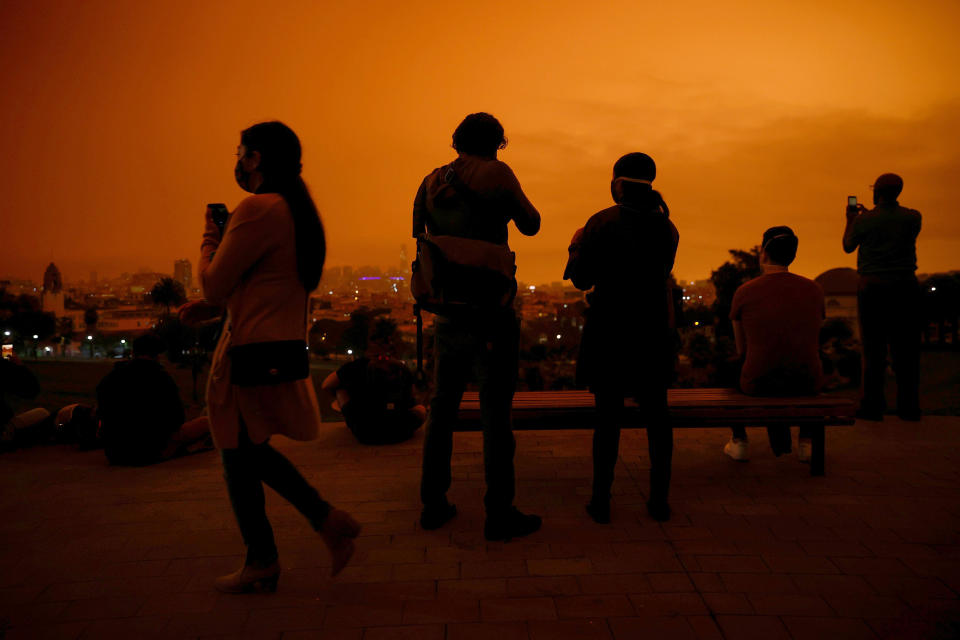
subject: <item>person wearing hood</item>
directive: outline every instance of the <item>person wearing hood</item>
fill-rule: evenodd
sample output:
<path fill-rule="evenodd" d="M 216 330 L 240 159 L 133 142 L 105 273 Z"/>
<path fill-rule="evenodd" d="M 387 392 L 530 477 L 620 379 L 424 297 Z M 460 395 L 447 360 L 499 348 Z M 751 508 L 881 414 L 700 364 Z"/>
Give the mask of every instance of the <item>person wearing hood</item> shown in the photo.
<path fill-rule="evenodd" d="M 647 511 L 654 520 L 665 521 L 671 516 L 668 501 L 673 442 L 667 407 L 667 390 L 671 377 L 673 356 L 670 330 L 672 305 L 669 281 L 680 237 L 662 197 L 651 185 L 656 176 L 656 165 L 649 155 L 631 152 L 614 163 L 611 192 L 615 205 L 596 213 L 574 234 L 564 278 L 570 279 L 579 290 L 590 290 L 577 366 L 577 384 L 593 391 L 598 414 L 593 437 L 593 473 L 592 498 L 585 508 L 597 523 L 609 523 L 611 492 L 617 458 L 625 397 L 634 397 L 646 422 L 651 469 Z"/>

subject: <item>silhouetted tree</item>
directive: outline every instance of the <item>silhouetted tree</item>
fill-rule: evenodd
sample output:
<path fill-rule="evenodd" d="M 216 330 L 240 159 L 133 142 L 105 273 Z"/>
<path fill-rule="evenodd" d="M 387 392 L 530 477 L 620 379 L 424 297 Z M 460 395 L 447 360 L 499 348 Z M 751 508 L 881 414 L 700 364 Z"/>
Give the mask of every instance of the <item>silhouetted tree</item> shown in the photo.
<path fill-rule="evenodd" d="M 352 350 L 354 356 L 361 356 L 366 352 L 373 316 L 370 310 L 366 307 L 360 307 L 350 314 L 350 321 L 339 342 L 338 348 L 341 350 Z"/>
<path fill-rule="evenodd" d="M 96 308 L 90 307 L 85 310 L 84 315 L 84 321 L 88 335 L 92 335 L 95 331 L 99 319 L 99 315 Z M 90 350 L 90 357 L 92 358 L 94 354 L 94 348 L 93 341 L 89 337 L 84 340 L 89 346 Z"/>
<path fill-rule="evenodd" d="M 73 319 L 70 317 L 62 317 L 57 319 L 57 341 L 60 347 L 60 353 L 61 357 L 65 355 L 65 349 L 73 339 L 74 327 Z"/>
<path fill-rule="evenodd" d="M 171 306 L 178 306 L 186 302 L 186 294 L 183 285 L 179 282 L 170 277 L 164 277 L 154 285 L 150 292 L 150 296 L 154 304 L 165 307 L 165 315 L 169 316 Z"/>
<path fill-rule="evenodd" d="M 736 290 L 745 282 L 760 275 L 762 271 L 759 264 L 760 247 L 756 246 L 747 251 L 734 249 L 729 251 L 732 258 L 711 273 L 711 280 L 716 290 L 716 298 L 712 306 L 713 311 L 716 316 L 716 331 L 718 336 L 732 336 L 732 327 L 729 317 L 733 297 Z"/>
<path fill-rule="evenodd" d="M 922 284 L 922 295 L 923 299 L 922 310 L 924 322 L 924 335 L 928 336 L 930 324 L 936 324 L 939 344 L 945 345 L 948 334 L 953 347 L 957 348 L 958 338 L 958 324 L 960 324 L 960 275 L 952 274 L 936 274 L 927 278 Z"/>

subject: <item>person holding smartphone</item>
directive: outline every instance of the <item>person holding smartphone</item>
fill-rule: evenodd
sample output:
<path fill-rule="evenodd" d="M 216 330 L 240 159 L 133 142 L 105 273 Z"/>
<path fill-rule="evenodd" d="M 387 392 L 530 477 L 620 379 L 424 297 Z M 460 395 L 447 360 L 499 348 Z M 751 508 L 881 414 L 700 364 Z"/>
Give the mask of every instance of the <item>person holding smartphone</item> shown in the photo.
<path fill-rule="evenodd" d="M 885 173 L 877 178 L 873 186 L 874 209 L 869 210 L 854 201 L 848 201 L 842 245 L 846 254 L 858 250 L 857 267 L 859 276 L 858 311 L 863 352 L 863 395 L 858 417 L 870 420 L 882 421 L 886 406 L 884 389 L 888 347 L 891 353 L 897 384 L 897 412 L 900 418 L 912 421 L 920 420 L 919 387 L 919 357 L 921 329 L 918 311 L 920 304 L 920 289 L 915 274 L 917 266 L 916 241 L 921 229 L 921 215 L 918 211 L 901 206 L 897 200 L 903 188 L 903 179 L 894 173 Z"/>
<path fill-rule="evenodd" d="M 325 256 L 324 230 L 314 203 L 301 176 L 301 145 L 294 131 L 280 122 L 262 122 L 242 131 L 234 175 L 239 186 L 252 194 L 238 205 L 221 229 L 215 218 L 219 207 L 208 205 L 198 272 L 207 303 L 227 307 L 226 322 L 213 358 L 206 393 L 213 443 L 220 449 L 228 492 L 247 551 L 243 567 L 215 581 L 217 590 L 233 593 L 255 590 L 275 590 L 280 573 L 277 548 L 265 510 L 263 484 L 267 484 L 295 506 L 321 535 L 332 555 L 332 572 L 335 576 L 349 562 L 360 526 L 348 513 L 332 507 L 268 441 L 278 433 L 297 440 L 315 439 L 320 421 L 319 407 L 310 376 L 305 337 L 308 295 L 319 283 Z M 203 311 L 189 306 L 181 311 L 181 317 L 194 318 Z"/>

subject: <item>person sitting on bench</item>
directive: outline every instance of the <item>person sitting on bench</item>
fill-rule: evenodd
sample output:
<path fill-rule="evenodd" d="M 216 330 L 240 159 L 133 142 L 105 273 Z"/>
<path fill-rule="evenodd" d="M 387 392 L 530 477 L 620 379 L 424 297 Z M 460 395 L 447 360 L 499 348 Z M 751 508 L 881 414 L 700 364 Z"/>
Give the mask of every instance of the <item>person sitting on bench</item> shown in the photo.
<path fill-rule="evenodd" d="M 385 345 L 373 343 L 371 357 L 362 357 L 345 364 L 325 378 L 321 388 L 336 395 L 335 409 L 342 412 L 348 428 L 360 443 L 370 445 L 393 444 L 409 440 L 426 419 L 426 410 L 424 406 L 416 403 L 413 393 L 414 375 L 403 362 L 392 357 Z"/>
<path fill-rule="evenodd" d="M 809 279 L 789 272 L 788 267 L 796 257 L 798 238 L 790 227 L 778 226 L 768 229 L 763 235 L 760 258 L 763 274 L 742 285 L 734 294 L 730 314 L 738 353 L 743 361 L 739 382 L 741 391 L 747 395 L 768 396 L 799 396 L 818 394 L 822 384 L 822 367 L 819 355 L 819 335 L 825 312 L 824 295 L 820 285 Z M 732 439 L 724 446 L 724 453 L 735 460 L 745 461 L 749 459 L 747 434 L 743 427 L 734 427 Z M 789 426 L 768 427 L 769 440 L 775 457 L 792 452 Z M 801 461 L 808 462 L 811 454 L 811 440 L 807 428 L 800 427 L 798 454 Z"/>
<path fill-rule="evenodd" d="M 614 166 L 611 193 L 616 204 L 591 216 L 584 228 L 574 235 L 565 276 L 580 290 L 590 290 L 577 367 L 578 385 L 587 386 L 594 394 L 599 419 L 593 434 L 593 476 L 592 497 L 586 508 L 591 517 L 600 524 L 610 522 L 610 495 L 618 452 L 625 396 L 634 397 L 646 422 L 650 461 L 650 489 L 647 507 L 650 517 L 661 522 L 670 519 L 668 500 L 673 442 L 667 407 L 667 392 L 673 360 L 670 330 L 671 296 L 668 280 L 677 252 L 679 236 L 662 196 L 650 186 L 657 173 L 653 159 L 642 153 L 629 153 L 618 160 Z"/>

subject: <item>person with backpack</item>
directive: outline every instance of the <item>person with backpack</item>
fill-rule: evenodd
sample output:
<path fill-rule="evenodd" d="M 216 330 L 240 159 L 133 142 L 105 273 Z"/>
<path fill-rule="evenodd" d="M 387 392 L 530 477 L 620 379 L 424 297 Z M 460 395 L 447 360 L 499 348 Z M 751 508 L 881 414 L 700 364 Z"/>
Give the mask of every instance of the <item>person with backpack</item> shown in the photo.
<path fill-rule="evenodd" d="M 336 395 L 335 408 L 342 413 L 348 428 L 361 444 L 370 445 L 396 444 L 410 439 L 423 423 L 426 417 L 426 408 L 416 402 L 413 392 L 414 375 L 403 362 L 393 357 L 385 346 L 374 343 L 368 356 L 358 358 L 341 366 L 336 372 L 329 374 L 322 384 L 322 389 Z"/>
<path fill-rule="evenodd" d="M 609 523 L 611 492 L 618 452 L 625 396 L 634 397 L 646 422 L 650 462 L 650 490 L 647 505 L 648 514 L 657 521 L 668 521 L 671 512 L 667 502 L 671 472 L 673 440 L 667 407 L 667 393 L 673 366 L 671 323 L 672 308 L 670 278 L 680 234 L 669 218 L 669 209 L 660 194 L 650 186 L 657 174 L 654 160 L 644 153 L 628 153 L 614 164 L 611 192 L 616 204 L 591 216 L 584 227 L 574 234 L 564 278 L 570 279 L 579 290 L 590 290 L 577 366 L 577 382 L 593 391 L 599 419 L 593 434 L 593 476 L 592 497 L 585 509 L 597 523 Z"/>
<path fill-rule="evenodd" d="M 501 123 L 489 113 L 468 114 L 454 131 L 452 145 L 459 155 L 454 161 L 431 172 L 422 182 L 416 196 L 413 211 L 413 236 L 418 238 L 418 265 L 410 285 L 420 305 L 437 314 L 435 326 L 435 386 L 426 428 L 421 487 L 422 512 L 420 522 L 423 529 L 438 529 L 457 514 L 446 495 L 450 486 L 453 433 L 459 407 L 467 382 L 474 373 L 479 386 L 483 430 L 484 466 L 486 484 L 484 536 L 489 540 L 506 540 L 539 530 L 541 518 L 520 512 L 513 505 L 515 493 L 514 464 L 515 442 L 509 417 L 518 373 L 519 343 L 518 319 L 512 305 L 516 290 L 512 252 L 507 247 L 509 221 L 513 221 L 520 232 L 531 237 L 540 230 L 541 216 L 525 195 L 510 166 L 497 159 L 497 152 L 508 144 Z M 418 290 L 418 283 L 427 285 L 428 295 Z"/>

